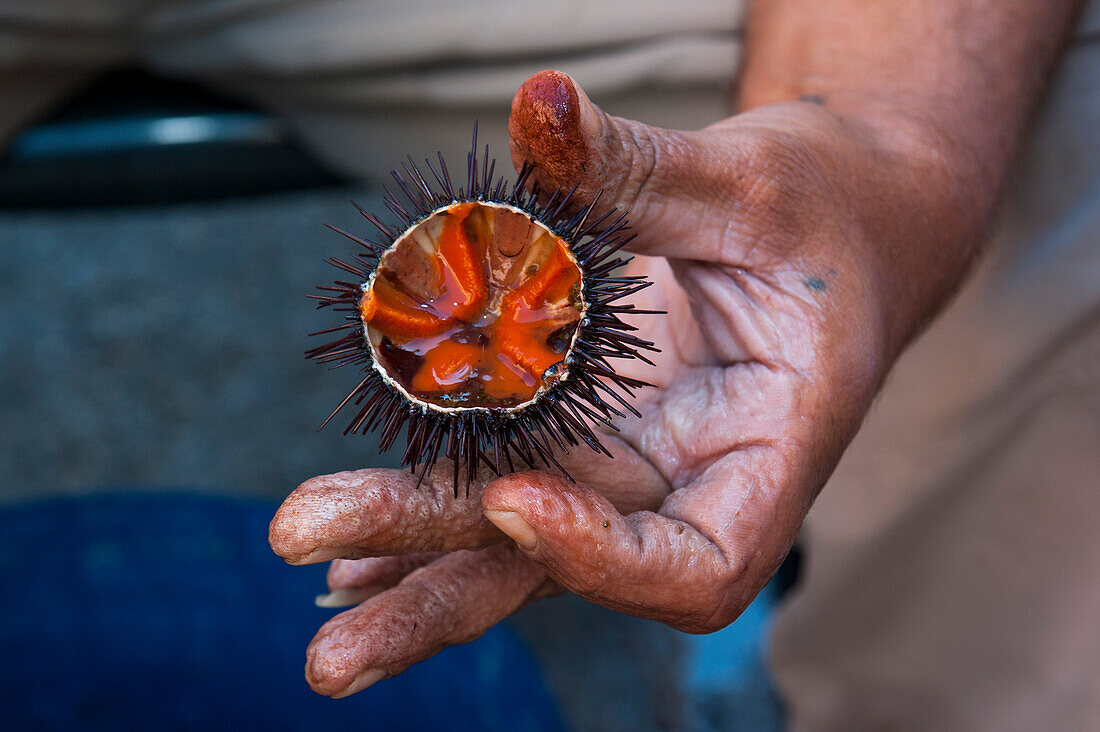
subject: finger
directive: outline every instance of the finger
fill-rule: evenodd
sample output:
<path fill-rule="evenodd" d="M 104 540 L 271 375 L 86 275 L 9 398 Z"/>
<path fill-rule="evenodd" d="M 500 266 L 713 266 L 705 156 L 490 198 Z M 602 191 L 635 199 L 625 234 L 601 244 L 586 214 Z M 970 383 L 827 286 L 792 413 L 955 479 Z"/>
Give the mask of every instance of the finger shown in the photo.
<path fill-rule="evenodd" d="M 777 491 L 763 489 L 746 468 L 744 456 L 729 457 L 715 462 L 693 487 L 672 494 L 660 513 L 640 512 L 624 517 L 596 492 L 538 472 L 506 476 L 488 485 L 482 499 L 486 515 L 515 540 L 523 552 L 542 565 L 560 585 L 587 599 L 615 610 L 661 621 L 688 632 L 712 632 L 732 622 L 774 572 L 789 547 L 810 500 L 791 500 Z"/>
<path fill-rule="evenodd" d="M 399 585 L 325 623 L 307 650 L 306 680 L 319 693 L 340 698 L 359 691 L 381 679 L 392 676 L 448 646 L 469 642 L 534 598 L 554 590 L 543 570 L 509 545 L 500 545 L 476 552 L 460 551 L 443 557 L 409 575 Z"/>
<path fill-rule="evenodd" d="M 614 207 L 627 211 L 632 226 L 639 236 L 629 247 L 641 253 L 671 257 L 715 260 L 714 240 L 698 236 L 701 220 L 728 216 L 731 158 L 736 148 L 704 146 L 698 133 L 668 130 L 609 115 L 597 108 L 570 76 L 558 71 L 541 71 L 526 80 L 513 99 L 509 124 L 511 156 L 517 169 L 526 161 L 535 164 L 535 177 L 544 191 L 576 188 L 576 201 L 591 202 L 601 193 L 597 214 Z"/>
<path fill-rule="evenodd" d="M 418 478 L 407 471 L 372 469 L 321 476 L 306 481 L 286 499 L 271 522 L 268 539 L 274 551 L 292 564 L 312 564 L 339 558 L 353 558 L 482 548 L 507 538 L 483 516 L 478 498 L 483 485 L 493 475 L 486 470 L 470 485 L 471 499 L 462 491 L 454 498 L 450 462 L 443 459 L 418 487 Z M 614 504 L 624 511 L 656 508 L 670 492 L 667 482 L 659 471 L 622 439 L 609 434 L 601 438 L 612 457 L 593 452 L 581 444 L 558 456 L 559 463 L 575 478 L 606 492 Z"/>
<path fill-rule="evenodd" d="M 427 553 L 369 558 L 357 560 L 337 559 L 332 561 L 328 570 L 326 580 L 330 590 L 334 590 L 382 585 L 387 587 L 395 585 L 411 572 L 441 557 L 443 553 L 433 552 Z"/>
<path fill-rule="evenodd" d="M 417 554 L 367 558 L 358 560 L 335 559 L 330 564 L 327 575 L 329 593 L 317 596 L 316 603 L 319 607 L 335 608 L 356 605 L 397 584 L 408 574 L 440 557 L 442 553 Z"/>
<path fill-rule="evenodd" d="M 340 558 L 351 558 L 483 547 L 501 539 L 500 533 L 484 517 L 476 500 L 468 500 L 463 493 L 454 498 L 449 477 L 452 473 L 448 464 L 430 474 L 418 487 L 418 477 L 405 470 L 371 469 L 320 476 L 306 481 L 287 498 L 277 512 L 269 527 L 269 540 L 273 550 L 291 564 L 310 564 Z M 483 484 L 480 478 L 470 487 L 475 496 Z"/>

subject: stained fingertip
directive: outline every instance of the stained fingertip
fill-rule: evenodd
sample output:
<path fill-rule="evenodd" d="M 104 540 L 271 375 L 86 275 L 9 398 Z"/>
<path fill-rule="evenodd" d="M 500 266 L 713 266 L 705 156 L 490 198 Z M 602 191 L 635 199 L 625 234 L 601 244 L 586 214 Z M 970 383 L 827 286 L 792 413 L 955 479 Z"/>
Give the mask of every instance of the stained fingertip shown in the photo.
<path fill-rule="evenodd" d="M 540 171 L 554 180 L 577 179 L 586 172 L 584 168 L 592 141 L 599 135 L 602 128 L 602 117 L 573 79 L 563 72 L 545 69 L 528 78 L 520 87 L 513 100 L 509 125 L 509 131 L 516 162 L 530 161 L 539 166 Z"/>

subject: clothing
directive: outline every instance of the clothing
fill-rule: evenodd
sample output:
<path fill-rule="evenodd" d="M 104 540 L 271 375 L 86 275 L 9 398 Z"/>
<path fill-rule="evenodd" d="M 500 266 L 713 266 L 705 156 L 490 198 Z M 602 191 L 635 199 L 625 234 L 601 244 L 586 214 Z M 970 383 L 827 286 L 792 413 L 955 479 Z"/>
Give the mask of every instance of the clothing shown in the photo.
<path fill-rule="evenodd" d="M 1100 9 L 1095 2 L 1078 31 L 1028 149 L 991 250 L 955 301 L 900 360 L 863 428 L 806 520 L 804 578 L 778 616 L 772 648 L 773 669 L 798 728 L 1079 729 L 1100 727 L 1100 390 L 1100 75 Z M 201 81 L 283 112 L 327 161 L 366 177 L 378 177 L 409 153 L 420 159 L 438 149 L 461 161 L 473 118 L 481 118 L 482 137 L 503 153 L 508 100 L 523 78 L 542 67 L 574 73 L 594 99 L 614 113 L 669 127 L 698 128 L 729 114 L 730 84 L 739 57 L 743 6 L 728 0 L 658 3 L 481 0 L 477 5 L 426 0 L 387 3 L 344 0 L 0 0 L 0 141 L 96 72 L 127 62 Z"/>
<path fill-rule="evenodd" d="M 610 112 L 676 128 L 698 128 L 730 114 L 734 71 L 740 56 L 744 3 L 727 0 L 689 0 L 673 3 L 638 3 L 633 0 L 558 0 L 480 0 L 476 4 L 422 0 L 383 2 L 376 0 L 0 0 L 0 141 L 98 72 L 133 63 L 166 75 L 196 80 L 279 112 L 290 120 L 315 152 L 336 168 L 360 177 L 380 180 L 408 154 L 419 160 L 442 150 L 451 160 L 465 161 L 473 120 L 479 120 L 480 139 L 506 154 L 508 103 L 521 82 L 539 69 L 554 68 L 576 75 Z"/>

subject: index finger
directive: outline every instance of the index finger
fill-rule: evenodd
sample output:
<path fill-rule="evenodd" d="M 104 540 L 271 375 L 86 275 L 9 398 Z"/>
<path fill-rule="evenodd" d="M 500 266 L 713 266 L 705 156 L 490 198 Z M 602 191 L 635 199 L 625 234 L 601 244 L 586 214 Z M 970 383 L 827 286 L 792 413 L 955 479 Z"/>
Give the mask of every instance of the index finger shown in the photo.
<path fill-rule="evenodd" d="M 462 490 L 456 499 L 453 492 L 453 472 L 448 461 L 441 459 L 435 470 L 421 483 L 408 471 L 389 469 L 369 469 L 316 477 L 303 483 L 286 499 L 271 522 L 268 538 L 274 551 L 292 564 L 308 564 L 336 559 L 482 548 L 507 539 L 483 514 L 479 498 L 484 485 L 496 476 L 486 469 L 471 483 L 469 499 Z M 669 492 L 668 484 L 658 470 L 621 439 L 610 435 L 603 442 L 613 457 L 591 452 L 582 447 L 558 456 L 558 461 L 576 478 L 603 491 L 612 503 L 625 511 L 657 507 Z"/>
<path fill-rule="evenodd" d="M 450 485 L 438 485 L 439 476 L 453 472 L 445 465 L 419 483 L 418 477 L 407 471 L 392 469 L 368 469 L 315 477 L 302 484 L 284 501 L 269 526 L 269 541 L 273 550 L 292 564 L 310 564 L 338 558 L 355 558 L 427 551 L 450 551 L 463 548 L 479 548 L 501 540 L 501 535 L 483 515 L 476 501 L 454 496 Z M 479 491 L 484 482 L 479 478 L 473 489 Z"/>

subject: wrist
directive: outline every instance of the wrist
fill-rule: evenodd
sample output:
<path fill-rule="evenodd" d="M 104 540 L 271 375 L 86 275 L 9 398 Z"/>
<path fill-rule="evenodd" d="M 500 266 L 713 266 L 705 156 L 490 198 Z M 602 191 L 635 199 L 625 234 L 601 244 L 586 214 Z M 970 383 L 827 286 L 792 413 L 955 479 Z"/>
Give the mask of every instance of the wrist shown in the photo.
<path fill-rule="evenodd" d="M 987 236 L 1006 175 L 1007 157 L 991 160 L 972 139 L 971 132 L 936 112 L 913 104 L 893 104 L 882 98 L 865 97 L 846 104 L 834 112 L 844 126 L 865 142 L 866 207 L 877 207 L 875 214 L 864 218 L 868 254 L 872 258 L 883 311 L 889 322 L 887 341 L 891 358 L 897 355 L 950 298 L 964 278 Z"/>

